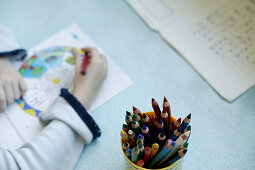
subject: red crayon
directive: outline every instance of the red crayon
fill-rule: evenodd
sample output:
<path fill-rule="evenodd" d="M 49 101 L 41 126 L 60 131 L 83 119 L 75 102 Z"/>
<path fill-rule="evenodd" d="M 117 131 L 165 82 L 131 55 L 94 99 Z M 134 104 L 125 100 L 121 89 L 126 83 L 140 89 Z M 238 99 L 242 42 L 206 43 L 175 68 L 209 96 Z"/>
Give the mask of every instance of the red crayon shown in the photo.
<path fill-rule="evenodd" d="M 81 73 L 83 75 L 87 74 L 86 73 L 86 72 L 88 61 L 88 56 L 87 52 L 84 51 L 85 55 L 83 60 Z"/>
<path fill-rule="evenodd" d="M 161 111 L 158 104 L 154 98 L 152 98 L 152 106 L 156 116 L 156 118 L 158 121 L 161 116 Z"/>
<path fill-rule="evenodd" d="M 164 109 L 165 109 L 168 114 L 169 122 L 171 122 L 171 112 L 170 105 L 168 101 L 164 95 L 163 108 Z"/>

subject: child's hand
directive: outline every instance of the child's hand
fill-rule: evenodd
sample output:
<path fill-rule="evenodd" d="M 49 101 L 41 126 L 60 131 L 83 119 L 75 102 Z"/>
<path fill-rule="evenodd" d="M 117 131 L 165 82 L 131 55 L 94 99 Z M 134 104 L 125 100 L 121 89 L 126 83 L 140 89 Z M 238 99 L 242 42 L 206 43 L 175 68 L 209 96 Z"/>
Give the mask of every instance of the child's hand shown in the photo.
<path fill-rule="evenodd" d="M 93 99 L 97 93 L 101 85 L 107 74 L 107 60 L 105 56 L 99 53 L 97 49 L 93 48 L 83 48 L 84 51 L 87 52 L 89 57 L 88 62 L 86 73 L 87 74 L 83 75 L 81 73 L 82 64 L 83 60 L 78 53 L 74 49 L 73 53 L 75 61 L 76 66 L 76 70 L 74 84 L 74 89 L 73 93 L 76 98 L 88 109 Z"/>
<path fill-rule="evenodd" d="M 8 58 L 0 58 L 0 112 L 4 111 L 6 109 L 7 105 L 8 104 L 13 103 L 15 99 L 16 100 L 20 98 L 22 94 L 26 91 L 26 86 L 21 76 L 15 69 L 11 64 Z"/>

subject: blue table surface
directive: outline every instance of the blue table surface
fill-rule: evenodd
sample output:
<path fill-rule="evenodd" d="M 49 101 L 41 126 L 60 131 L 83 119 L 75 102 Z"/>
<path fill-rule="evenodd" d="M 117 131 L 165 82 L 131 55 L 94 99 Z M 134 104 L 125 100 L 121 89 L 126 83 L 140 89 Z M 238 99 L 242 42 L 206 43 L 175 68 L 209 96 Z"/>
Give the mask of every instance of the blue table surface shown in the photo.
<path fill-rule="evenodd" d="M 75 169 L 125 169 L 125 161 L 120 146 L 120 133 L 126 109 L 131 111 L 133 104 L 143 111 L 151 111 L 151 98 L 154 97 L 160 104 L 165 95 L 171 103 L 173 116 L 184 118 L 188 113 L 192 113 L 192 134 L 190 140 L 189 150 L 185 158 L 183 169 L 246 169 L 255 169 L 255 87 L 251 88 L 231 104 L 221 98 L 199 74 L 172 48 L 162 39 L 158 33 L 151 30 L 146 25 L 124 0 L 64 0 L 44 0 L 40 1 L 30 0 L 17 1 L 11 0 L 1 0 L 0 9 L 0 22 L 12 30 L 23 47 L 29 49 L 72 23 L 78 24 L 84 32 L 88 34 L 127 74 L 133 80 L 134 84 L 102 105 L 92 113 L 102 130 L 102 136 L 90 145 L 86 145 Z"/>

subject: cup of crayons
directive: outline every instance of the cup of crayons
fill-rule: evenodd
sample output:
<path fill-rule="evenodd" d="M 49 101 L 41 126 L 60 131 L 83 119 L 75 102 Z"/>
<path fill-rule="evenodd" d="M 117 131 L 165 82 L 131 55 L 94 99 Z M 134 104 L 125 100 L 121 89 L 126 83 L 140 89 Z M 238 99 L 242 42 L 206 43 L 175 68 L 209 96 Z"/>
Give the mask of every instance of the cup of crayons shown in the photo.
<path fill-rule="evenodd" d="M 191 126 L 189 125 L 191 120 L 191 113 L 181 121 L 181 118 L 177 119 L 171 116 L 171 112 L 170 105 L 166 97 L 164 97 L 163 106 L 162 112 L 158 104 L 155 99 L 152 99 L 152 106 L 154 111 L 142 113 L 139 109 L 133 106 L 133 113 L 126 111 L 126 115 L 125 118 L 126 124 L 123 124 L 122 129 L 120 133 L 121 139 L 121 144 L 123 152 L 127 160 L 127 169 L 153 169 L 176 170 L 182 169 L 183 158 L 186 154 L 188 150 L 188 141 L 190 136 L 191 130 Z"/>

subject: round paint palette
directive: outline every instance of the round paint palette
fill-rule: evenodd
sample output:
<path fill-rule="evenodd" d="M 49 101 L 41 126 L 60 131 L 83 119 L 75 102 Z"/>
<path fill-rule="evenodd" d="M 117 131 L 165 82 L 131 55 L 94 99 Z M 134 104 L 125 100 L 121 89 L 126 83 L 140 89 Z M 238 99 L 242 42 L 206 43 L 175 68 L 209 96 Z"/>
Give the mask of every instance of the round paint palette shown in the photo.
<path fill-rule="evenodd" d="M 75 68 L 73 56 L 71 50 L 76 48 L 65 46 L 59 46 L 45 49 L 36 53 L 32 56 L 20 67 L 19 71 L 23 78 L 27 86 L 27 90 L 21 99 L 17 100 L 18 105 L 26 112 L 34 116 L 39 116 L 40 112 L 45 110 L 52 104 L 59 94 L 61 88 L 66 88 L 72 90 Z M 76 49 L 83 58 L 84 54 L 82 50 Z"/>

